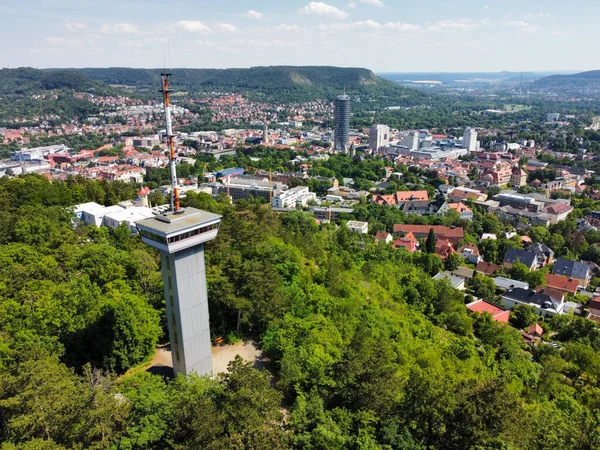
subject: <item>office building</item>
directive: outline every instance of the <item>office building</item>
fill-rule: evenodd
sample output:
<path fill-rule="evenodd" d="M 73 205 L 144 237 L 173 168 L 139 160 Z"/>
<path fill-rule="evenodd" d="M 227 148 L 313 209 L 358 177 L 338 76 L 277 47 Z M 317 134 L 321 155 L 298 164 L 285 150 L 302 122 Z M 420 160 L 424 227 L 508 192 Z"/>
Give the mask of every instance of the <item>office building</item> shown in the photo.
<path fill-rule="evenodd" d="M 306 206 L 309 201 L 316 200 L 316 194 L 309 191 L 309 188 L 305 186 L 298 186 L 279 193 L 273 197 L 272 204 L 273 208 L 289 208 L 302 207 Z"/>
<path fill-rule="evenodd" d="M 334 150 L 342 151 L 346 152 L 348 150 L 349 132 L 350 110 L 350 97 L 344 94 L 337 97 L 334 104 L 335 108 L 334 114 L 335 122 L 334 145 Z"/>
<path fill-rule="evenodd" d="M 400 146 L 408 148 L 411 151 L 415 151 L 419 149 L 419 133 L 417 132 L 412 132 L 405 136 L 404 138 L 401 142 L 400 140 Z"/>
<path fill-rule="evenodd" d="M 473 152 L 479 150 L 479 144 L 477 140 L 478 135 L 476 130 L 473 128 L 466 128 L 463 137 L 463 147 L 469 151 L 469 152 Z"/>
<path fill-rule="evenodd" d="M 385 125 L 375 125 L 370 128 L 369 135 L 369 147 L 374 151 L 380 150 L 378 149 L 389 145 L 390 132 L 390 128 Z"/>
<path fill-rule="evenodd" d="M 137 223 L 137 228 L 144 242 L 160 251 L 169 334 L 175 375 L 179 373 L 186 375 L 195 372 L 200 375 L 212 374 L 212 353 L 204 256 L 204 243 L 217 237 L 221 216 L 192 208 L 187 209 L 143 220 Z"/>

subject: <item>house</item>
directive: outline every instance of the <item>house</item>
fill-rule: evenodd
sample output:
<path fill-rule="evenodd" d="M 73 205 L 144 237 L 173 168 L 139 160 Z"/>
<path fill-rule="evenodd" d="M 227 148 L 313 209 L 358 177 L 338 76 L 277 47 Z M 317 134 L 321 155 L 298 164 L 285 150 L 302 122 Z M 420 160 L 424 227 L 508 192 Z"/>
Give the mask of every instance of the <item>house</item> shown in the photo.
<path fill-rule="evenodd" d="M 520 288 L 515 288 L 505 292 L 502 296 L 502 302 L 506 307 L 510 309 L 517 304 L 522 304 L 532 306 L 536 309 L 536 314 L 543 316 L 552 316 L 563 313 L 564 303 L 558 302 L 548 295 L 543 293 Z"/>
<path fill-rule="evenodd" d="M 456 254 L 456 250 L 453 248 L 452 244 L 449 240 L 445 239 L 440 239 L 436 241 L 435 251 L 434 254 L 438 255 L 443 260 L 447 259 L 451 254 Z"/>
<path fill-rule="evenodd" d="M 419 242 L 412 232 L 408 232 L 405 236 L 398 239 L 392 244 L 394 248 L 402 247 L 406 248 L 410 252 L 412 253 L 418 250 Z"/>
<path fill-rule="evenodd" d="M 562 258 L 558 258 L 554 265 L 553 274 L 558 275 L 577 280 L 579 286 L 587 287 L 592 275 L 589 265 L 585 263 Z"/>
<path fill-rule="evenodd" d="M 447 279 L 450 283 L 450 285 L 454 288 L 462 291 L 466 290 L 465 279 L 459 277 L 451 274 L 450 272 L 441 272 L 436 275 L 432 280 L 438 281 Z"/>
<path fill-rule="evenodd" d="M 480 274 L 488 276 L 492 276 L 493 274 L 501 269 L 501 266 L 483 261 L 481 261 L 477 264 L 476 271 L 479 275 Z"/>
<path fill-rule="evenodd" d="M 541 340 L 543 333 L 543 328 L 537 323 L 535 323 L 528 328 L 528 335 L 533 337 L 536 338 L 540 338 Z"/>
<path fill-rule="evenodd" d="M 461 202 L 457 202 L 459 203 L 449 203 L 448 206 L 451 210 L 455 210 L 460 214 L 460 218 L 464 220 L 467 220 L 472 221 L 473 219 L 473 211 L 468 207 Z"/>
<path fill-rule="evenodd" d="M 512 174 L 510 179 L 510 183 L 514 186 L 519 186 L 517 187 L 526 186 L 527 174 L 524 170 L 517 166 L 516 166 L 512 168 Z"/>
<path fill-rule="evenodd" d="M 495 286 L 500 289 L 506 290 L 515 289 L 513 288 L 529 289 L 529 284 L 525 282 L 518 281 L 503 277 L 495 277 L 494 282 Z"/>
<path fill-rule="evenodd" d="M 480 240 L 484 240 L 488 239 L 497 240 L 497 238 L 496 234 L 490 233 L 483 233 L 481 237 L 480 236 Z"/>
<path fill-rule="evenodd" d="M 368 222 L 353 221 L 349 221 L 348 223 L 347 221 L 347 227 L 351 230 L 357 232 L 361 234 L 367 234 L 368 232 Z"/>
<path fill-rule="evenodd" d="M 420 225 L 398 224 L 394 224 L 394 234 L 399 234 L 403 233 L 406 234 L 412 232 L 417 239 L 427 238 L 430 230 L 432 228 L 437 240 L 444 239 L 450 241 L 453 245 L 464 238 L 464 231 L 462 227 L 449 227 L 437 225 Z"/>
<path fill-rule="evenodd" d="M 471 280 L 474 278 L 475 272 L 473 269 L 468 269 L 470 268 L 466 267 L 461 266 L 456 269 L 451 273 L 454 275 L 463 278 L 467 280 Z"/>
<path fill-rule="evenodd" d="M 472 244 L 467 244 L 458 250 L 459 253 L 468 260 L 471 264 L 478 264 L 482 259 L 477 246 Z"/>
<path fill-rule="evenodd" d="M 546 285 L 551 288 L 555 289 L 574 295 L 577 293 L 578 286 L 579 284 L 577 280 L 559 275 L 551 274 L 546 274 Z"/>
<path fill-rule="evenodd" d="M 568 216 L 573 210 L 574 208 L 568 204 L 562 203 L 554 203 L 542 209 L 542 213 L 548 214 L 551 218 L 551 223 L 556 223 L 565 220 Z"/>
<path fill-rule="evenodd" d="M 535 253 L 537 258 L 537 268 L 541 268 L 553 262 L 554 252 L 548 247 L 539 243 L 535 243 L 525 248 L 526 251 Z"/>
<path fill-rule="evenodd" d="M 384 242 L 388 244 L 392 242 L 393 238 L 391 234 L 386 232 L 378 232 L 375 237 L 375 240 L 378 242 Z"/>
<path fill-rule="evenodd" d="M 506 270 L 510 270 L 517 261 L 526 266 L 530 271 L 535 269 L 537 265 L 537 256 L 535 253 L 524 250 L 521 250 L 512 248 L 508 248 L 503 262 L 503 265 Z"/>
<path fill-rule="evenodd" d="M 587 318 L 594 321 L 598 323 L 600 323 L 600 297 L 596 297 L 592 299 L 592 300 L 589 307 L 589 313 Z"/>
<path fill-rule="evenodd" d="M 458 188 L 450 192 L 448 197 L 449 201 L 454 203 L 463 202 L 463 203 L 470 199 L 477 202 L 483 202 L 487 200 L 487 195 L 479 191 L 473 189 L 465 188 Z"/>
<path fill-rule="evenodd" d="M 466 307 L 470 310 L 481 314 L 485 313 L 489 313 L 495 321 L 505 323 L 509 322 L 510 315 L 510 311 L 504 308 L 495 305 L 491 303 L 484 300 L 478 300 L 473 302 L 466 305 Z"/>
<path fill-rule="evenodd" d="M 381 205 L 392 206 L 409 201 L 419 200 L 428 201 L 428 195 L 427 191 L 424 190 L 420 191 L 400 191 L 390 195 L 385 195 L 377 194 L 373 195 L 372 202 Z"/>
<path fill-rule="evenodd" d="M 400 238 L 398 238 L 392 245 L 393 247 L 397 249 L 397 248 L 402 247 L 406 249 L 411 253 L 413 253 L 417 251 L 417 243 L 404 237 Z"/>

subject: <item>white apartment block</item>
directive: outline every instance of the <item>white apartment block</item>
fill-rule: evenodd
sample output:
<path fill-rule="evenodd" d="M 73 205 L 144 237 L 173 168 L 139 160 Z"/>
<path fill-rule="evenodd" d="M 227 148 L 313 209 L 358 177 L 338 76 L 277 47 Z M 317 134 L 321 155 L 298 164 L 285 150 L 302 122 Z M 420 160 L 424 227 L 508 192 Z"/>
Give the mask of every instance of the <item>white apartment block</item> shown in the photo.
<path fill-rule="evenodd" d="M 305 186 L 299 186 L 280 192 L 272 198 L 272 207 L 277 208 L 286 208 L 305 207 L 309 201 L 316 200 L 316 194 L 309 191 L 309 188 Z"/>
<path fill-rule="evenodd" d="M 369 148 L 375 151 L 379 150 L 379 148 L 389 145 L 390 141 L 390 129 L 388 126 L 379 124 L 371 127 L 369 133 Z"/>
<path fill-rule="evenodd" d="M 473 128 L 466 128 L 463 137 L 463 147 L 469 151 L 469 152 L 473 152 L 479 150 L 479 143 L 477 139 L 478 135 L 476 130 Z"/>

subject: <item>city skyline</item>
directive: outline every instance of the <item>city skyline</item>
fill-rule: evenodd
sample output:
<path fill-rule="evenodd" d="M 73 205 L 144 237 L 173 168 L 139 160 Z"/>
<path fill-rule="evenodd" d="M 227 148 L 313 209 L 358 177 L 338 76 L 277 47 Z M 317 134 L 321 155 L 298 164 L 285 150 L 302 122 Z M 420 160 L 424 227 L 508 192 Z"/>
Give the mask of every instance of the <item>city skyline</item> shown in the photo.
<path fill-rule="evenodd" d="M 221 2 L 180 0 L 169 2 L 167 12 L 161 0 L 116 2 L 109 0 L 100 4 L 62 0 L 50 4 L 42 0 L 24 0 L 15 6 L 0 6 L 0 35 L 12 45 L 6 47 L 2 65 L 6 67 L 30 66 L 35 67 L 210 67 L 217 68 L 280 65 L 329 65 L 349 67 L 366 67 L 376 72 L 470 72 L 591 70 L 595 68 L 593 58 L 587 58 L 586 42 L 591 42 L 595 32 L 594 18 L 600 13 L 600 6 L 577 0 L 568 4 L 552 4 L 536 0 L 523 4 L 514 0 L 496 4 L 488 0 L 458 0 L 446 3 L 432 0 L 411 4 L 380 0 L 328 0 L 321 2 L 298 0 L 283 3 L 264 0 L 250 2 L 228 1 Z"/>

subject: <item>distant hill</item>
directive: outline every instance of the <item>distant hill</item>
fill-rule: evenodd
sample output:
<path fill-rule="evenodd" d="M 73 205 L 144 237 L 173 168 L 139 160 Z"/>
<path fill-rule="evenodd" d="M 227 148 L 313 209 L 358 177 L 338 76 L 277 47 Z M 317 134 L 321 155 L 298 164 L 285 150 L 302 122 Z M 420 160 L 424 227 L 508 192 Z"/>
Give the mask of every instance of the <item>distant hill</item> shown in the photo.
<path fill-rule="evenodd" d="M 569 75 L 555 75 L 539 79 L 532 84 L 532 89 L 558 89 L 579 90 L 583 91 L 588 90 L 596 90 L 600 89 L 600 70 L 595 70 Z"/>
<path fill-rule="evenodd" d="M 4 69 L 0 70 L 0 76 L 2 80 L 0 84 L 0 94 L 5 95 L 14 94 L 18 95 L 35 93 L 37 92 L 51 90 L 70 89 L 78 91 L 87 91 L 93 89 L 102 89 L 105 84 L 91 80 L 84 74 L 75 70 L 55 70 L 49 71 L 30 68 L 17 68 L 15 69 Z"/>
<path fill-rule="evenodd" d="M 399 86 L 388 80 L 376 76 L 372 71 L 361 68 L 345 68 L 321 66 L 294 67 L 290 66 L 271 66 L 245 69 L 173 69 L 173 87 L 177 90 L 191 93 L 217 91 L 242 92 L 250 92 L 276 98 L 281 95 L 288 99 L 319 98 L 332 98 L 346 90 L 349 94 L 371 96 L 389 100 L 389 102 L 399 101 L 420 103 L 427 98 L 423 93 Z M 100 81 L 112 85 L 123 85 L 132 86 L 138 89 L 159 89 L 161 69 L 103 68 L 74 69 L 92 80 Z"/>

